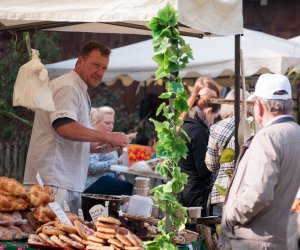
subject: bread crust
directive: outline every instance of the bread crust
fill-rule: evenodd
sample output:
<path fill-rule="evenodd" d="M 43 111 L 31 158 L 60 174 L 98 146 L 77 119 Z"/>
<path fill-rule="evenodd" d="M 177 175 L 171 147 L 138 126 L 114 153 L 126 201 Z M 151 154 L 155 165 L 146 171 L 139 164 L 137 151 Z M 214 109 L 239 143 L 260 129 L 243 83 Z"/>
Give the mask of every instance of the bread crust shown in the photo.
<path fill-rule="evenodd" d="M 106 240 L 115 238 L 115 234 L 106 234 L 108 233 L 95 232 L 95 236 L 102 239 Z"/>
<path fill-rule="evenodd" d="M 82 244 L 78 242 L 73 240 L 67 236 L 63 235 L 59 235 L 59 238 L 66 243 L 73 247 L 77 249 L 85 249 L 85 245 Z"/>
<path fill-rule="evenodd" d="M 77 232 L 76 228 L 73 226 L 64 224 L 59 222 L 60 221 L 55 221 L 55 226 L 59 229 L 68 233 L 69 234 L 76 234 Z"/>
<path fill-rule="evenodd" d="M 89 236 L 88 239 L 88 241 L 91 241 L 103 244 L 106 242 L 104 239 L 99 238 L 95 236 Z"/>
<path fill-rule="evenodd" d="M 116 234 L 116 238 L 124 244 L 125 246 L 129 246 L 129 247 L 133 246 L 131 242 L 128 240 L 126 236 L 120 234 Z"/>
<path fill-rule="evenodd" d="M 112 224 L 121 225 L 121 224 L 120 220 L 117 219 L 113 217 L 99 217 L 97 221 L 100 222 L 102 222 Z"/>
<path fill-rule="evenodd" d="M 87 240 L 88 236 L 90 236 L 94 234 L 95 232 L 94 230 L 88 227 L 79 221 L 77 220 L 75 220 L 74 223 L 74 225 L 78 233 L 82 239 Z"/>
<path fill-rule="evenodd" d="M 53 226 L 45 226 L 42 228 L 42 232 L 48 235 L 64 235 L 67 234 L 63 231 Z"/>
<path fill-rule="evenodd" d="M 116 229 L 104 227 L 99 227 L 98 225 L 97 230 L 98 232 L 110 234 L 116 234 Z"/>

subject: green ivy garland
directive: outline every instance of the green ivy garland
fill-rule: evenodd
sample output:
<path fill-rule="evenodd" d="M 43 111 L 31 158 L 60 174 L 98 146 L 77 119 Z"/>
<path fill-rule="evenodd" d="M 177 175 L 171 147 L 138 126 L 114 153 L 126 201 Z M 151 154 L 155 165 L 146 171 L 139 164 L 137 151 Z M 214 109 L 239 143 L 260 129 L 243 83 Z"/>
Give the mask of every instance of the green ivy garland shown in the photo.
<path fill-rule="evenodd" d="M 158 224 L 158 228 L 159 234 L 155 237 L 153 241 L 146 242 L 143 246 L 147 249 L 154 249 L 167 250 L 178 249 L 172 240 L 176 233 L 184 228 L 187 220 L 187 212 L 177 200 L 177 196 L 183 189 L 187 182 L 188 176 L 180 171 L 178 164 L 179 160 L 187 155 L 187 149 L 185 141 L 177 133 L 176 127 L 181 126 L 183 122 L 179 117 L 182 112 L 188 111 L 187 98 L 187 94 L 183 85 L 182 80 L 179 76 L 179 71 L 185 67 L 192 55 L 192 51 L 189 45 L 185 43 L 184 39 L 180 37 L 179 30 L 177 29 L 178 21 L 178 12 L 169 4 L 159 11 L 157 17 L 155 17 L 146 25 L 152 30 L 154 53 L 153 60 L 158 64 L 158 68 L 155 73 L 156 79 L 165 78 L 165 92 L 160 95 L 160 98 L 169 100 L 169 105 L 165 102 L 161 104 L 157 111 L 157 115 L 161 113 L 166 118 L 164 122 L 159 122 L 151 118 L 157 132 L 158 140 L 155 147 L 158 157 L 164 157 L 165 159 L 162 163 L 158 164 L 157 169 L 163 176 L 167 177 L 168 181 L 166 184 L 160 185 L 151 190 L 154 194 L 154 198 L 157 202 L 159 207 L 166 215 Z M 187 134 L 182 129 L 178 132 L 183 134 L 188 138 Z"/>

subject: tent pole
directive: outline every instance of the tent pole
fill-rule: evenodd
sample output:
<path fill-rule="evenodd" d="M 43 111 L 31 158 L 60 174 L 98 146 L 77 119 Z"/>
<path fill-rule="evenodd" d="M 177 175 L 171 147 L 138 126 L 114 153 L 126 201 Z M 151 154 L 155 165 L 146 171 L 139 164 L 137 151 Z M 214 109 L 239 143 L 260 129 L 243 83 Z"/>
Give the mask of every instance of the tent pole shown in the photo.
<path fill-rule="evenodd" d="M 238 141 L 238 130 L 240 118 L 240 35 L 235 35 L 235 101 L 234 105 L 235 119 L 235 161 L 236 163 L 239 154 L 240 148 Z"/>

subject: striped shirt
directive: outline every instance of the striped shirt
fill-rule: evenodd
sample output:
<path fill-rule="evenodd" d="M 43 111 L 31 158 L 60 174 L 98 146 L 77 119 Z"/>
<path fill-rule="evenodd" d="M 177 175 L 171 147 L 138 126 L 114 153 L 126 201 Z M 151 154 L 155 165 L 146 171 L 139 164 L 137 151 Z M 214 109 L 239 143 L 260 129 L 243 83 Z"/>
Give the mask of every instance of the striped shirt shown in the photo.
<path fill-rule="evenodd" d="M 223 149 L 229 137 L 231 136 L 234 129 L 234 125 L 235 121 L 234 116 L 225 119 L 218 122 L 210 127 L 210 133 L 207 151 L 205 161 L 206 165 L 209 170 L 217 175 L 215 182 L 217 184 L 224 188 L 228 189 L 230 182 L 230 177 L 225 173 L 228 169 L 234 171 L 235 166 L 234 161 L 227 163 L 220 164 L 220 157 Z M 225 196 L 219 194 L 214 184 L 211 194 L 211 204 L 221 203 L 224 202 Z M 232 136 L 226 148 L 230 148 L 234 149 L 234 136 Z"/>

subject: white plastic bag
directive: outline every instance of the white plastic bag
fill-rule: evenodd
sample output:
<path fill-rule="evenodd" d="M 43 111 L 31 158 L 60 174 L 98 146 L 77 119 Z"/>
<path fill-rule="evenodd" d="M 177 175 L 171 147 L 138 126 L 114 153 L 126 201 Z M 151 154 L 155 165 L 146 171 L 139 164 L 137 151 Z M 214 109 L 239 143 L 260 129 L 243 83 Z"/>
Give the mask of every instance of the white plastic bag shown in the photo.
<path fill-rule="evenodd" d="M 39 109 L 47 111 L 55 111 L 55 106 L 53 100 L 52 92 L 48 85 L 49 81 L 48 72 L 46 68 L 41 62 L 39 56 L 39 51 L 32 49 L 32 59 L 28 62 L 20 67 L 16 81 L 14 86 L 13 101 L 13 106 L 22 106 L 34 110 Z"/>

